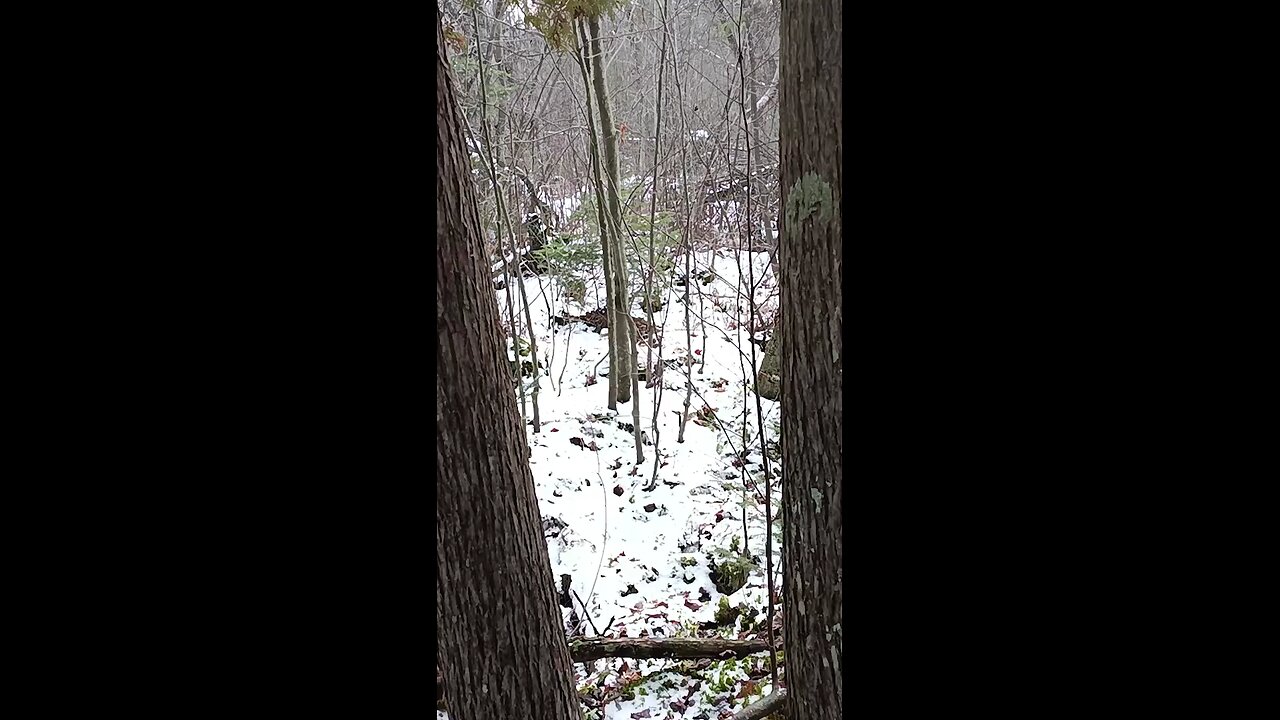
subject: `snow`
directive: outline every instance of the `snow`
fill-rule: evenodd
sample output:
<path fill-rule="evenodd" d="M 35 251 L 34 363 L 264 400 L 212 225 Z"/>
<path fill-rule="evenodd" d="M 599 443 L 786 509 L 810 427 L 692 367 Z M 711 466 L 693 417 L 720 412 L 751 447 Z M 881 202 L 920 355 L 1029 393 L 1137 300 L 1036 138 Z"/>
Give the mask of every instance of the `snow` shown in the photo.
<path fill-rule="evenodd" d="M 569 218 L 580 206 L 586 191 L 585 189 L 570 193 L 562 197 L 548 186 L 544 186 L 538 189 L 538 197 L 561 218 Z"/>
<path fill-rule="evenodd" d="M 726 597 L 731 606 L 748 605 L 752 621 L 764 619 L 767 605 L 764 576 L 765 506 L 751 493 L 744 502 L 743 469 L 764 486 L 755 397 L 748 387 L 756 379 L 748 336 L 748 263 L 754 271 L 758 323 L 762 328 L 777 308 L 777 291 L 767 254 L 722 250 L 696 253 L 694 275 L 714 271 L 714 279 L 702 286 L 695 276 L 686 287 L 672 285 L 654 321 L 662 330 L 663 391 L 658 415 L 657 482 L 651 491 L 643 489 L 654 474 L 655 446 L 643 445 L 645 460 L 636 475 L 634 435 L 617 424 L 632 422 L 633 403 L 620 404 L 616 412 L 607 409 L 607 336 L 577 321 L 561 327 L 549 320 L 564 311 L 576 316 L 597 307 L 591 286 L 600 282 L 588 276 L 587 308 L 570 301 L 552 278 L 525 278 L 541 361 L 540 433 L 529 427 L 530 461 L 544 525 L 552 524 L 547 540 L 553 577 L 568 574 L 594 625 L 610 637 L 711 635 L 688 624 L 712 622 L 722 596 L 712 583 L 710 562 L 742 540 L 744 507 L 747 514 L 748 549 L 760 559 L 760 569 L 750 574 L 746 586 Z M 727 710 L 737 710 L 768 692 L 767 654 L 744 660 L 717 662 L 699 673 L 669 672 L 678 661 L 618 659 L 595 662 L 589 674 L 575 664 L 577 685 L 615 687 L 625 668 L 635 695 L 610 699 L 600 720 L 628 719 L 648 708 L 652 718 L 692 718 L 706 711 L 712 718 Z M 703 364 L 694 367 L 691 413 L 710 405 L 724 429 L 688 423 L 684 444 L 676 444 L 686 380 L 682 363 L 689 356 Z M 641 428 L 652 436 L 653 392 L 640 382 Z M 768 442 L 776 442 L 777 403 L 761 398 Z M 693 348 L 686 347 L 683 304 L 676 300 L 689 289 Z M 735 467 L 735 450 L 742 450 L 744 404 L 750 450 L 745 467 Z M 750 668 L 761 685 L 749 697 L 737 698 Z M 780 578 L 780 526 L 774 526 L 774 576 Z M 505 292 L 495 292 L 501 314 L 507 319 Z M 776 480 L 772 499 L 775 517 L 781 512 Z M 598 452 L 569 442 L 575 437 L 596 445 Z M 706 323 L 698 321 L 700 288 Z M 599 361 L 599 377 L 589 385 L 589 376 Z M 739 638 L 738 625 L 720 633 Z M 757 365 L 764 357 L 763 345 L 755 347 Z M 639 345 L 639 362 L 645 365 L 646 347 Z M 772 475 L 780 475 L 778 463 L 769 460 Z M 683 258 L 676 258 L 677 272 L 683 273 Z M 633 301 L 633 315 L 644 317 Z M 567 624 L 570 610 L 561 609 Z"/>

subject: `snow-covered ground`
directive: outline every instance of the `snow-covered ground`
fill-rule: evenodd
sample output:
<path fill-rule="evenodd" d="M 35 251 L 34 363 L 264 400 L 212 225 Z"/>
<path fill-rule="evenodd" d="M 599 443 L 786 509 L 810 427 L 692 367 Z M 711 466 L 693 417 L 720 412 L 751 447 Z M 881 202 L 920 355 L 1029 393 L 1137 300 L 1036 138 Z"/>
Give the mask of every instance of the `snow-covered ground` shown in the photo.
<path fill-rule="evenodd" d="M 632 403 L 619 404 L 617 412 L 607 409 L 607 335 L 579 321 L 560 326 L 549 318 L 563 314 L 579 315 L 596 308 L 595 292 L 588 288 L 586 308 L 567 298 L 552 277 L 524 278 L 543 371 L 539 399 L 541 426 L 529 429 L 532 469 L 555 579 L 566 573 L 587 609 L 586 635 L 617 637 L 766 637 L 764 469 L 753 385 L 756 377 L 748 335 L 748 262 L 754 271 L 758 327 L 766 327 L 777 306 L 777 294 L 767 255 L 727 250 L 698 253 L 690 285 L 670 284 L 654 323 L 661 328 L 661 352 L 654 346 L 654 365 L 662 368 L 657 443 L 653 444 L 654 388 L 640 384 L 640 424 L 649 444 L 643 444 L 644 462 L 637 468 Z M 587 707 L 603 703 L 599 718 L 719 719 L 770 692 L 766 654 L 738 661 L 604 660 L 593 663 L 589 673 L 575 664 L 576 680 Z M 746 585 L 726 595 L 716 588 L 711 569 L 738 555 L 743 543 L 759 567 L 748 571 Z M 684 443 L 676 443 L 686 388 L 685 366 L 691 357 L 693 392 Z M 778 404 L 761 398 L 766 444 L 777 443 Z M 775 518 L 780 516 L 777 455 L 770 452 L 769 469 L 774 478 L 772 505 Z M 774 578 L 780 578 L 781 522 L 774 522 Z M 717 609 L 742 608 L 742 617 L 715 628 Z M 692 347 L 685 337 L 685 305 L 677 300 L 690 289 Z M 494 293 L 505 321 L 508 315 L 506 290 Z M 764 359 L 763 344 L 755 346 L 755 364 Z M 647 348 L 640 344 L 639 364 L 645 367 Z M 526 402 L 526 419 L 531 426 L 532 406 Z M 683 258 L 676 258 L 677 274 L 683 274 Z M 633 316 L 646 317 L 633 301 Z M 571 610 L 561 609 L 568 629 Z M 747 441 L 743 441 L 744 406 Z"/>

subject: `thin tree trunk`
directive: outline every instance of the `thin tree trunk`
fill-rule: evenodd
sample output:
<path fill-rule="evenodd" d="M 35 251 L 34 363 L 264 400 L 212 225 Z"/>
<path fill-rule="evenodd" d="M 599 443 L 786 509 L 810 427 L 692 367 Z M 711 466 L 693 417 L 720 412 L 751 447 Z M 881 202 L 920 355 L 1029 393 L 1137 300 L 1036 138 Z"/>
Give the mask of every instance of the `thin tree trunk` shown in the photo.
<path fill-rule="evenodd" d="M 639 372 L 634 370 L 631 374 L 632 384 L 632 406 L 633 413 L 632 420 L 634 439 L 636 451 L 636 473 L 644 461 L 640 405 Z M 631 332 L 633 337 L 638 337 L 635 327 L 634 319 L 628 314 L 625 321 Z M 638 364 L 638 345 L 632 345 L 632 367 L 636 368 Z M 652 325 L 649 332 L 653 332 Z"/>
<path fill-rule="evenodd" d="M 843 717 L 842 677 L 842 340 L 841 135 L 842 93 L 841 3 L 837 0 L 783 0 L 781 13 L 780 142 L 780 177 L 783 196 L 780 251 L 781 285 L 781 401 L 784 538 L 787 677 L 791 720 L 834 720 Z"/>
<path fill-rule="evenodd" d="M 765 547 L 767 602 L 766 626 L 771 647 L 774 641 L 773 628 L 774 608 L 773 565 L 773 542 L 772 481 L 767 450 L 764 417 L 761 398 L 758 392 L 751 392 L 754 398 L 765 489 L 765 510 L 766 524 Z M 746 190 L 746 205 L 747 229 L 757 227 L 756 218 L 752 213 L 753 208 L 752 201 L 756 187 L 752 161 L 752 149 L 759 146 L 758 122 L 749 122 L 745 106 L 749 99 L 753 108 L 755 104 L 754 79 L 754 64 L 752 73 L 751 94 L 747 94 L 746 70 L 743 66 L 743 43 L 749 52 L 751 47 L 750 18 L 747 18 L 737 54 L 740 72 L 740 111 L 744 126 L 744 140 L 746 144 L 746 168 L 748 179 Z M 754 254 L 749 247 L 748 262 L 748 285 L 747 300 L 749 307 L 748 342 L 750 346 L 750 360 L 753 373 L 758 371 L 756 344 L 754 340 L 757 310 L 755 298 L 756 287 Z M 771 680 L 775 688 L 779 686 L 779 681 L 776 654 L 771 652 L 770 657 Z M 749 449 L 744 447 L 744 464 Z M 742 473 L 747 476 L 745 465 Z M 744 502 L 744 517 L 747 506 Z"/>
<path fill-rule="evenodd" d="M 654 389 L 651 423 L 654 447 L 654 465 L 652 477 L 647 489 L 655 488 L 660 460 L 658 423 L 663 385 L 660 372 L 655 366 L 653 359 L 654 335 L 657 331 L 654 313 L 654 298 L 652 278 L 656 265 L 656 206 L 661 184 L 659 162 L 661 143 L 663 86 L 667 45 L 667 0 L 663 0 L 661 7 L 662 29 L 663 33 L 658 63 L 657 96 L 655 104 L 654 153 L 649 225 L 648 271 L 645 277 L 644 302 L 649 326 L 646 363 L 648 381 Z M 662 364 L 661 349 L 659 345 L 658 364 Z"/>
<path fill-rule="evenodd" d="M 619 394 L 618 384 L 622 381 L 615 369 L 616 359 L 620 353 L 619 344 L 620 337 L 613 329 L 616 325 L 613 310 L 613 295 L 614 271 L 610 224 L 607 218 L 605 182 L 592 99 L 592 85 L 590 78 L 592 61 L 584 23 L 578 22 L 575 26 L 578 48 L 579 64 L 583 79 L 592 171 L 594 179 L 594 189 L 596 212 L 601 241 L 606 313 L 611 326 L 608 337 L 608 354 L 610 365 L 607 387 L 609 409 L 616 410 Z"/>
<path fill-rule="evenodd" d="M 693 215 L 688 174 L 688 146 L 689 142 L 688 123 L 684 105 L 684 92 L 680 77 L 678 58 L 679 48 L 673 48 L 673 79 L 676 89 L 676 104 L 680 111 L 681 194 L 684 200 L 685 220 L 683 237 L 685 266 L 685 290 L 683 298 L 686 333 L 686 358 L 683 362 L 686 376 L 686 386 L 678 432 L 677 443 L 683 444 L 690 413 L 693 390 L 692 369 L 694 356 L 692 342 L 691 317 L 691 306 L 695 283 L 692 273 L 693 244 L 692 239 Z"/>
<path fill-rule="evenodd" d="M 631 329 L 628 289 L 629 280 L 626 267 L 620 189 L 620 174 L 618 152 L 618 130 L 615 124 L 604 71 L 603 55 L 600 40 L 600 19 L 598 15 L 587 16 L 588 41 L 590 49 L 594 97 L 597 107 L 603 152 L 601 159 L 605 175 L 606 215 L 610 229 L 612 243 L 609 249 L 613 266 L 613 286 L 608 295 L 614 317 L 610 319 L 609 335 L 617 334 L 618 354 L 610 359 L 610 373 L 619 377 L 617 402 L 622 403 L 631 401 L 632 386 L 628 381 L 636 371 L 634 358 L 635 339 Z"/>
<path fill-rule="evenodd" d="M 486 66 L 481 53 L 477 53 L 479 78 L 482 94 L 481 115 L 486 147 L 490 158 L 489 173 L 497 201 L 497 218 L 495 224 L 497 234 L 501 237 L 502 230 L 501 223 L 505 222 L 515 270 L 514 280 L 518 285 L 519 293 L 530 337 L 529 341 L 533 381 L 531 398 L 533 416 L 532 421 L 533 433 L 538 434 L 541 426 L 538 400 L 540 392 L 540 378 L 536 336 L 528 303 L 527 292 L 524 282 L 523 265 L 508 207 L 508 201 L 502 197 L 502 190 L 498 183 L 492 149 L 492 141 L 487 118 L 487 84 L 485 76 Z M 507 264 L 508 276 L 505 284 L 509 311 L 512 317 L 513 337 L 515 344 L 515 375 L 519 393 L 522 423 L 524 418 L 526 393 L 523 381 L 522 362 L 520 358 L 518 334 L 513 332 L 517 324 L 514 307 L 512 307 L 510 264 Z M 476 11 L 473 6 L 472 15 L 478 33 L 479 23 Z M 495 52 L 500 61 L 501 53 L 499 44 L 494 42 Z"/>
<path fill-rule="evenodd" d="M 551 720 L 580 720 L 581 714 L 559 613 L 528 460 L 529 447 L 508 386 L 508 369 L 482 242 L 473 179 L 445 48 L 443 29 L 437 12 L 437 228 L 436 232 L 438 356 L 437 361 L 437 664 L 443 672 L 445 702 L 457 719 L 535 717 Z"/>

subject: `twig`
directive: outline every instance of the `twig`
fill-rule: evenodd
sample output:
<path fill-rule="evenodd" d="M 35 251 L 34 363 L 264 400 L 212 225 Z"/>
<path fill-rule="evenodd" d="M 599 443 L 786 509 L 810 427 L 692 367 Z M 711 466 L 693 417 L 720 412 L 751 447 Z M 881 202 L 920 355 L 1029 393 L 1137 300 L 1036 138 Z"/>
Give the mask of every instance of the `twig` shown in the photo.
<path fill-rule="evenodd" d="M 577 599 L 583 610 L 584 617 L 591 626 L 592 630 L 599 636 L 603 634 L 596 628 L 591 618 L 590 613 L 585 604 L 575 590 L 572 592 L 575 599 Z"/>

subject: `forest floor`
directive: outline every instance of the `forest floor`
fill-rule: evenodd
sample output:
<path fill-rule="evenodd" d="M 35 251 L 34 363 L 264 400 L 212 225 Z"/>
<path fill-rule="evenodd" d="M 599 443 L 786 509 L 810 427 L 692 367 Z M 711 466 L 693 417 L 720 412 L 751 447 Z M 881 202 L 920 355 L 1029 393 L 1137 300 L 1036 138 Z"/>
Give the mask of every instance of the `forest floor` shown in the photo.
<path fill-rule="evenodd" d="M 767 254 L 722 250 L 697 253 L 692 282 L 682 286 L 683 258 L 654 319 L 662 334 L 661 359 L 655 342 L 654 365 L 663 367 L 656 447 L 652 425 L 655 388 L 640 384 L 640 424 L 645 434 L 644 461 L 637 469 L 632 402 L 607 409 L 608 337 L 584 322 L 555 323 L 553 316 L 580 316 L 605 304 L 589 289 L 585 306 L 567 299 L 555 278 L 525 277 L 541 363 L 550 371 L 540 376 L 540 427 L 533 433 L 531 406 L 524 411 L 532 450 L 531 463 L 553 574 L 571 576 L 571 587 L 588 609 L 575 632 L 608 637 L 712 637 L 766 640 L 764 460 L 752 389 L 765 347 L 749 344 L 748 261 L 754 271 L 757 328 L 767 327 L 777 306 L 777 293 Z M 581 698 L 595 720 L 642 718 L 720 720 L 771 691 L 768 654 L 759 654 L 741 660 L 611 659 L 573 666 Z M 780 467 L 777 461 L 778 403 L 761 398 L 772 485 L 774 587 L 781 577 Z M 689 357 L 694 390 L 683 444 L 677 442 Z M 685 305 L 676 300 L 689 289 L 692 348 L 685 338 Z M 567 633 L 574 633 L 571 615 L 584 615 L 576 598 L 573 610 L 562 608 Z M 495 292 L 504 319 L 508 316 L 505 289 Z M 647 347 L 639 344 L 639 366 L 646 366 Z M 646 317 L 633 301 L 633 315 Z"/>

